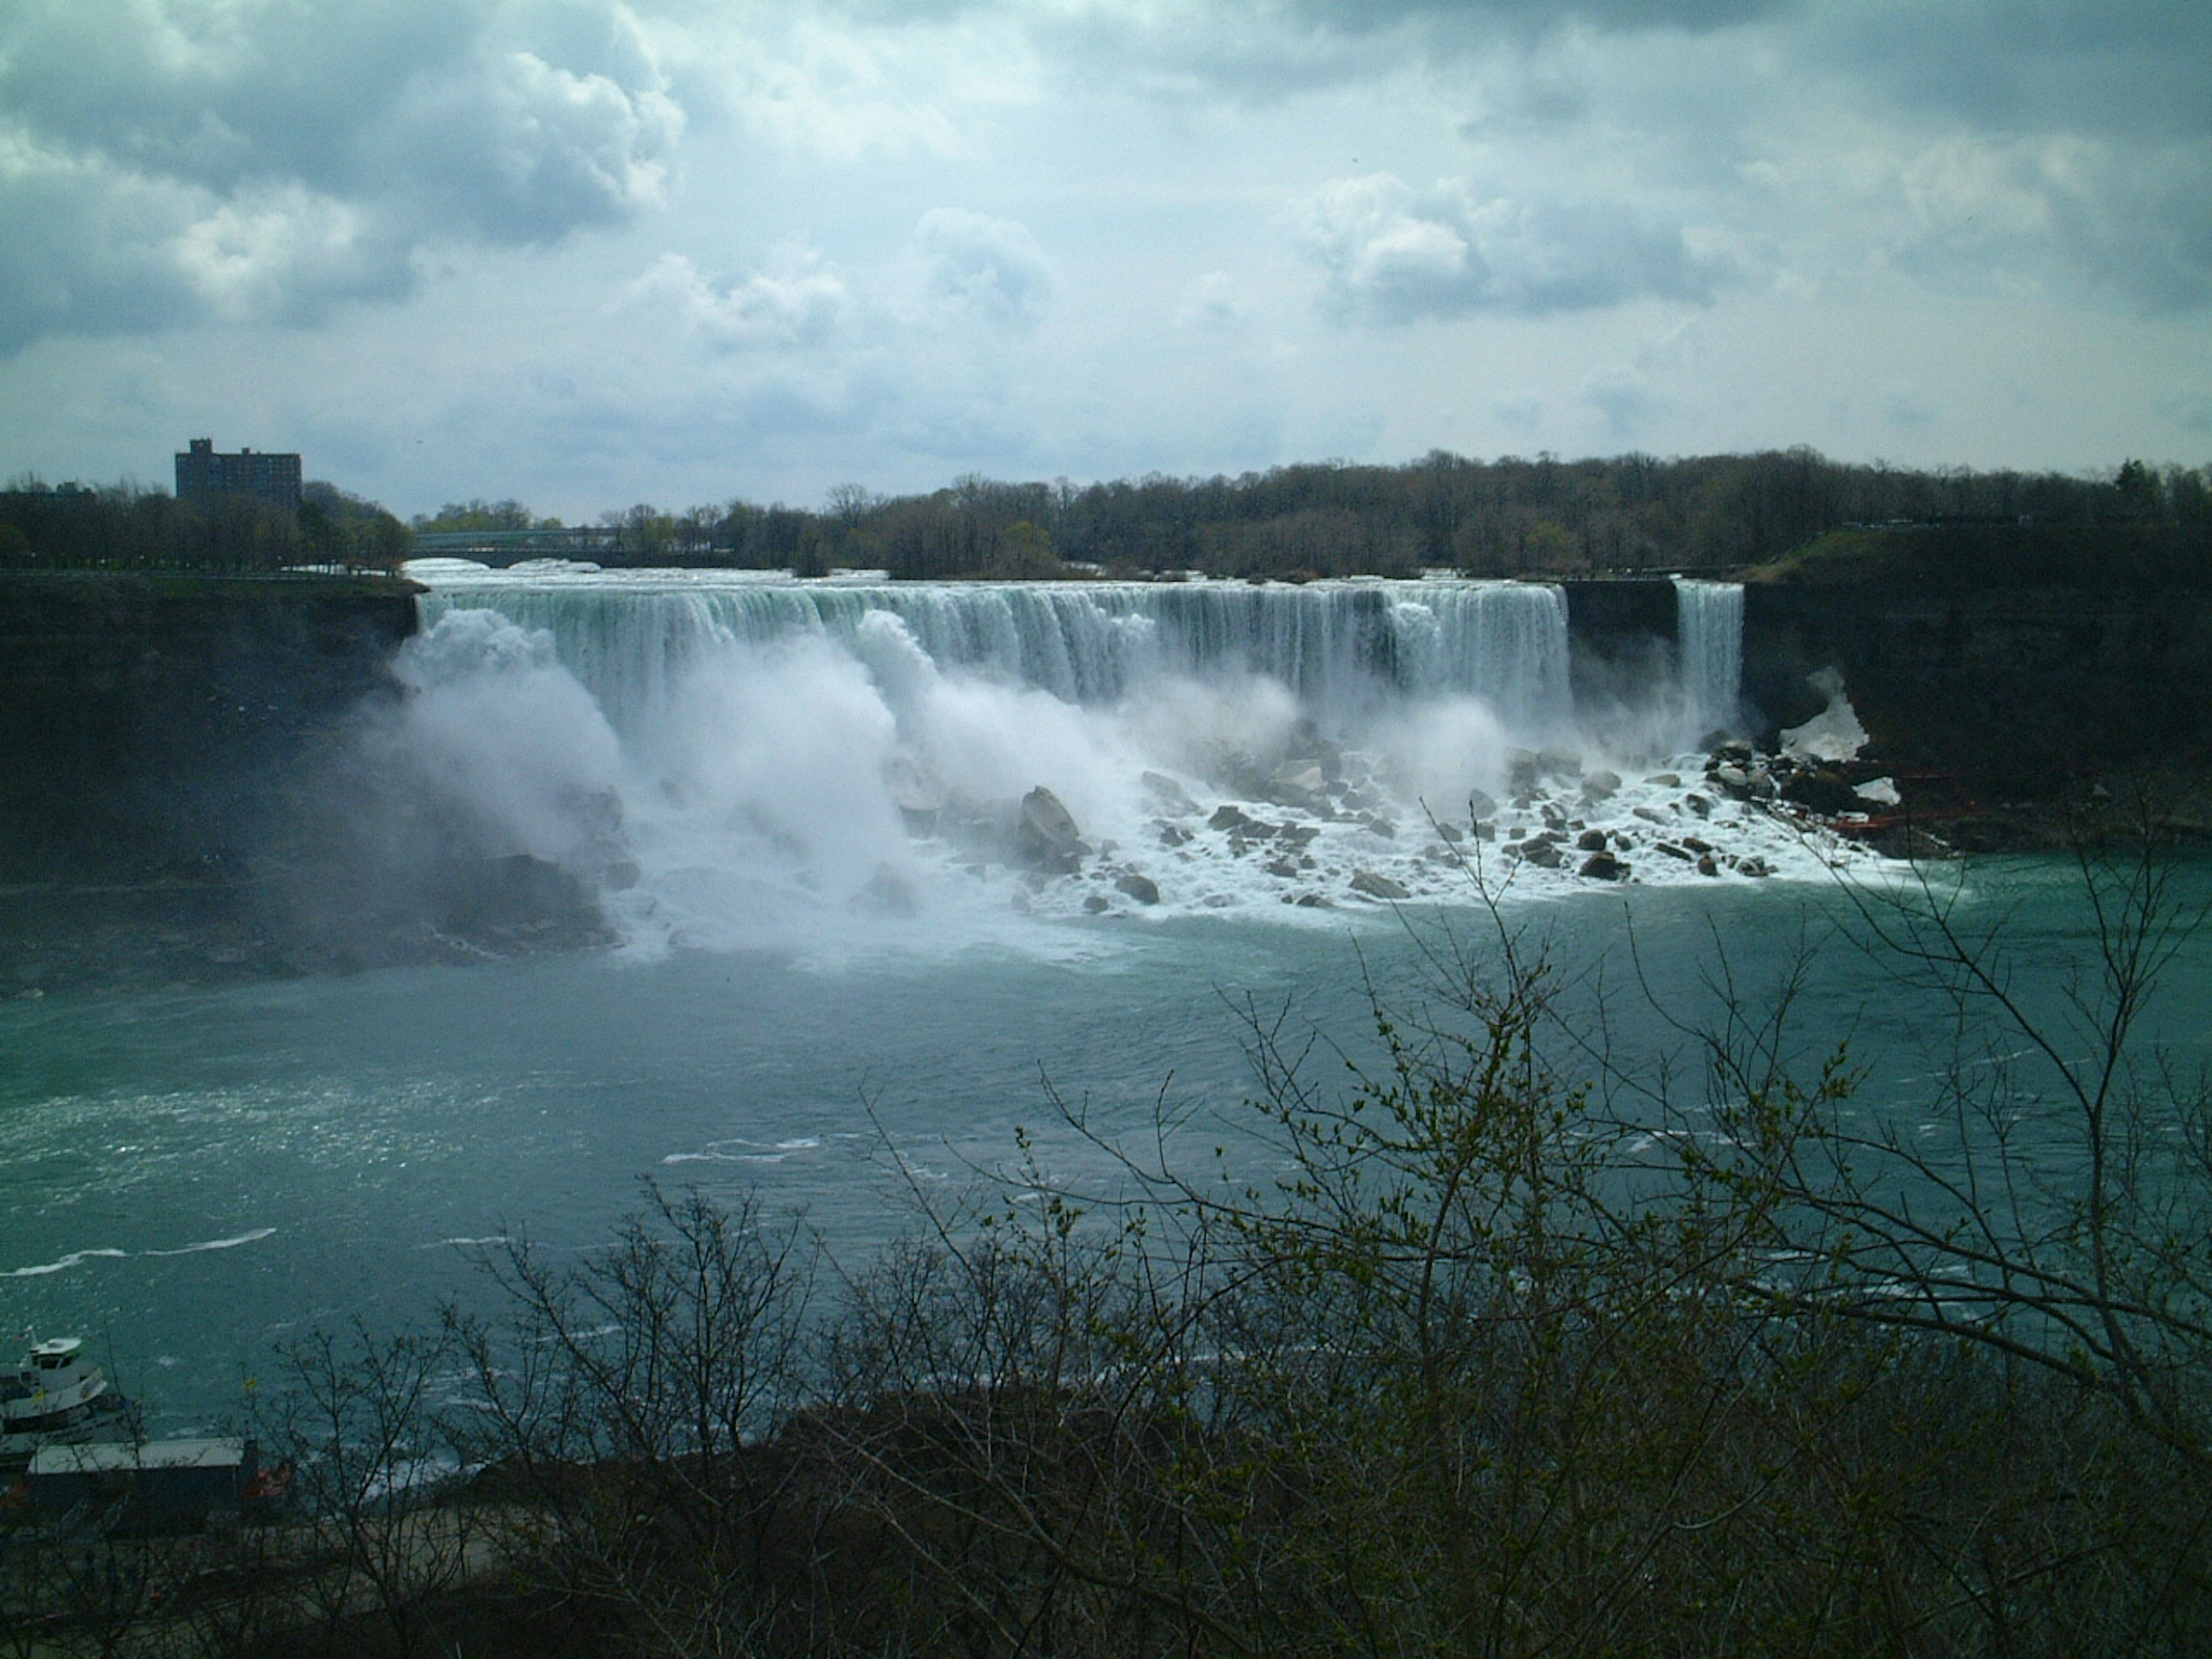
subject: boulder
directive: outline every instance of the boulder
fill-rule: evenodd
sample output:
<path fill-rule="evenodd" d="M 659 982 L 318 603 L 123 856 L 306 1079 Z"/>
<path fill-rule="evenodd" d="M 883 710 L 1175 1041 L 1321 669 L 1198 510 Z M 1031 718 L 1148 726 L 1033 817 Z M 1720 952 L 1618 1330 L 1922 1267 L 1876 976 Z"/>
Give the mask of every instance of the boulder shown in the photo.
<path fill-rule="evenodd" d="M 1207 828 L 1216 830 L 1227 830 L 1233 834 L 1261 839 L 1275 833 L 1276 827 L 1251 817 L 1233 804 L 1224 804 L 1217 808 L 1207 822 Z"/>
<path fill-rule="evenodd" d="M 1601 853 L 1607 848 L 1608 838 L 1607 832 L 1599 829 L 1590 829 L 1583 831 L 1577 839 L 1576 844 L 1577 850 L 1588 853 Z"/>
<path fill-rule="evenodd" d="M 1578 872 L 1586 878 L 1619 881 L 1626 879 L 1630 872 L 1629 866 L 1609 852 L 1601 851 L 1594 854 L 1583 863 Z"/>
<path fill-rule="evenodd" d="M 1355 872 L 1350 883 L 1352 890 L 1375 899 L 1385 901 L 1400 901 L 1410 897 L 1410 890 L 1391 878 L 1363 869 Z"/>
<path fill-rule="evenodd" d="M 1138 872 L 1127 872 L 1117 878 L 1115 884 L 1117 890 L 1144 905 L 1155 905 L 1160 902 L 1161 896 L 1156 882 Z"/>
<path fill-rule="evenodd" d="M 1589 773 L 1583 778 L 1582 795 L 1585 803 L 1598 804 L 1608 799 L 1621 788 L 1622 781 L 1619 775 L 1610 770 L 1601 769 Z"/>
<path fill-rule="evenodd" d="M 1031 790 L 1021 801 L 1016 837 L 1017 854 L 1026 866 L 1049 874 L 1073 873 L 1091 851 L 1067 809 L 1050 790 L 1041 786 Z"/>
<path fill-rule="evenodd" d="M 1140 775 L 1140 782 L 1154 811 L 1162 815 L 1170 817 L 1194 817 L 1200 810 L 1196 803 L 1179 782 L 1171 777 L 1156 771 L 1146 770 Z"/>
<path fill-rule="evenodd" d="M 1852 787 L 1832 768 L 1822 767 L 1798 769 L 1782 787 L 1783 797 L 1812 811 L 1826 816 L 1863 810 L 1863 804 Z"/>

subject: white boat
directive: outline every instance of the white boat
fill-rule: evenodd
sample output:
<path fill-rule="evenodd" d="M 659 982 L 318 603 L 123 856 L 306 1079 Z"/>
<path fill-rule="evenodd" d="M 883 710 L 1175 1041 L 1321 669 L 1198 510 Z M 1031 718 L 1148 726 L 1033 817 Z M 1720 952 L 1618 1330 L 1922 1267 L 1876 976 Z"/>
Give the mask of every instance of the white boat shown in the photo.
<path fill-rule="evenodd" d="M 122 1411 L 125 1402 L 111 1387 L 103 1370 L 82 1358 L 81 1340 L 73 1337 L 33 1340 L 20 1365 L 13 1372 L 0 1371 L 0 1465 L 26 1462 L 40 1446 L 90 1439 L 103 1420 Z"/>

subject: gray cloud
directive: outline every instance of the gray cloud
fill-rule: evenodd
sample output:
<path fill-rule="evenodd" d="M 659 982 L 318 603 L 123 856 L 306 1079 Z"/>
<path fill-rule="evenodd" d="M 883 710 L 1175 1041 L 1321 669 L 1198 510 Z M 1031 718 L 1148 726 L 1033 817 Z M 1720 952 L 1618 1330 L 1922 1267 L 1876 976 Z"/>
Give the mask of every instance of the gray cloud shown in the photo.
<path fill-rule="evenodd" d="M 1978 129 L 2004 133 L 2098 132 L 2155 140 L 2212 135 L 2212 98 L 2205 95 L 2205 65 L 2212 61 L 2212 9 L 2197 0 L 2048 0 L 2027 7 L 2014 0 L 1952 0 L 1942 5 L 1869 5 L 1862 0 L 1827 0 L 1791 36 L 1799 60 L 1851 75 L 1902 107 L 1951 117 Z"/>
<path fill-rule="evenodd" d="M 2212 149 L 2186 145 L 2150 149 L 2101 139 L 2064 137 L 1992 141 L 1963 137 L 1929 146 L 1905 169 L 1901 183 L 1911 216 L 1912 234 L 1899 252 L 1901 264 L 1923 273 L 1958 269 L 2065 275 L 2155 312 L 2190 309 L 2212 301 Z"/>
<path fill-rule="evenodd" d="M 1630 368 L 1616 367 L 1596 374 L 1584 386 L 1579 400 L 1603 414 L 1610 434 L 1615 441 L 1632 441 L 1642 437 L 1671 410 L 1669 402 L 1657 392 L 1642 374 Z"/>
<path fill-rule="evenodd" d="M 940 303 L 1000 325 L 1024 327 L 1036 321 L 1054 287 L 1051 266 L 1032 233 L 1023 224 L 962 210 L 939 208 L 922 214 L 915 234 L 915 244 L 922 258 L 927 290 Z"/>
<path fill-rule="evenodd" d="M 457 240 L 550 243 L 582 227 L 620 222 L 662 199 L 684 121 L 625 9 L 617 3 L 517 4 L 460 0 L 432 7 L 383 0 L 327 8 L 247 0 L 212 7 L 167 0 L 29 0 L 0 16 L 0 225 L 40 224 L 37 239 L 10 238 L 10 268 L 0 276 L 0 349 L 47 331 L 122 331 L 211 317 L 313 319 L 337 303 L 409 292 L 418 248 Z"/>
<path fill-rule="evenodd" d="M 1327 273 L 1332 302 L 1346 316 L 1388 324 L 1483 311 L 1533 314 L 1594 309 L 1648 295 L 1704 303 L 1727 273 L 1690 252 L 1680 231 L 1651 225 L 1618 204 L 1480 196 L 1463 180 L 1444 180 L 1428 191 L 1417 191 L 1391 174 L 1336 180 L 1301 204 L 1303 245 Z"/>

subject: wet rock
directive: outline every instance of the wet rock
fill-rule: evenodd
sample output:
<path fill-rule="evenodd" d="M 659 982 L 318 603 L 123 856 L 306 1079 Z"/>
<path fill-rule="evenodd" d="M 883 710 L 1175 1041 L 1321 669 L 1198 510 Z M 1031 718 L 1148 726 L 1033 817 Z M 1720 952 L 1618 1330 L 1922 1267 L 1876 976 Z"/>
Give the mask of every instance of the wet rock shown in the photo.
<path fill-rule="evenodd" d="M 1161 896 L 1157 884 L 1150 878 L 1138 872 L 1127 872 L 1118 877 L 1115 884 L 1117 890 L 1144 905 L 1152 906 L 1160 902 Z"/>
<path fill-rule="evenodd" d="M 1662 824 L 1667 822 L 1665 815 L 1650 807 L 1638 806 L 1632 809 L 1632 816 L 1640 820 L 1654 824 Z"/>
<path fill-rule="evenodd" d="M 1667 788 L 1676 788 L 1681 787 L 1682 780 L 1678 774 L 1671 772 L 1662 772 L 1648 775 L 1644 781 L 1647 784 Z"/>
<path fill-rule="evenodd" d="M 1863 809 L 1863 804 L 1852 787 L 1832 767 L 1796 770 L 1780 791 L 1784 799 L 1826 817 Z"/>
<path fill-rule="evenodd" d="M 1364 869 L 1355 872 L 1349 883 L 1352 890 L 1378 900 L 1398 901 L 1410 897 L 1410 891 L 1400 883 L 1387 876 Z"/>
<path fill-rule="evenodd" d="M 1577 838 L 1576 846 L 1578 850 L 1589 853 L 1602 852 L 1607 845 L 1608 839 L 1606 830 L 1591 829 L 1584 831 Z"/>
<path fill-rule="evenodd" d="M 1714 849 L 1711 844 L 1697 836 L 1686 836 L 1680 838 L 1680 845 L 1692 853 L 1702 855 L 1712 853 Z"/>
<path fill-rule="evenodd" d="M 1395 822 L 1376 813 L 1370 813 L 1361 819 L 1362 826 L 1374 835 L 1385 839 L 1395 839 L 1397 832 Z"/>
<path fill-rule="evenodd" d="M 1468 807 L 1471 821 L 1494 818 L 1498 812 L 1498 802 L 1481 790 L 1470 790 L 1468 799 Z"/>
<path fill-rule="evenodd" d="M 1140 783 L 1154 811 L 1170 817 L 1195 817 L 1200 810 L 1197 804 L 1176 779 L 1156 771 L 1146 770 L 1140 775 Z"/>
<path fill-rule="evenodd" d="M 1621 787 L 1622 781 L 1619 774 L 1601 769 L 1587 774 L 1583 781 L 1582 797 L 1586 803 L 1599 804 L 1609 799 Z"/>
<path fill-rule="evenodd" d="M 1050 790 L 1041 786 L 1031 790 L 1021 801 L 1015 843 L 1022 862 L 1032 870 L 1049 874 L 1073 873 L 1091 851 L 1067 809 Z"/>
<path fill-rule="evenodd" d="M 1103 895 L 1092 894 L 1085 897 L 1083 908 L 1087 914 L 1101 914 L 1109 908 L 1109 902 Z"/>
<path fill-rule="evenodd" d="M 1715 857 L 1709 852 L 1698 857 L 1696 866 L 1698 872 L 1703 877 L 1717 878 L 1720 873 L 1720 867 Z"/>
<path fill-rule="evenodd" d="M 1694 815 L 1701 818 L 1710 817 L 1713 805 L 1711 798 L 1699 793 L 1692 793 L 1685 796 L 1684 804 Z"/>
<path fill-rule="evenodd" d="M 1177 824 L 1163 822 L 1158 824 L 1158 838 L 1162 845 L 1170 848 L 1179 848 L 1186 845 L 1194 838 L 1191 831 Z"/>
<path fill-rule="evenodd" d="M 1620 881 L 1626 879 L 1630 873 L 1630 866 L 1610 853 L 1601 851 L 1594 854 L 1581 865 L 1579 873 L 1585 878 Z"/>
<path fill-rule="evenodd" d="M 1561 866 L 1563 860 L 1562 855 L 1557 846 L 1547 841 L 1532 840 L 1522 844 L 1521 852 L 1523 859 L 1547 869 L 1556 869 Z"/>
<path fill-rule="evenodd" d="M 1955 855 L 1952 847 L 1928 831 L 1900 824 L 1869 839 L 1867 844 L 1887 858 L 1922 861 L 1948 859 Z"/>
<path fill-rule="evenodd" d="M 920 913 L 919 900 L 911 884 L 906 878 L 886 866 L 877 870 L 863 890 L 862 896 L 868 907 L 881 915 L 911 918 Z"/>
<path fill-rule="evenodd" d="M 1253 817 L 1233 804 L 1224 804 L 1217 808 L 1207 822 L 1207 828 L 1216 830 L 1227 830 L 1234 834 L 1256 838 L 1264 838 L 1273 835 L 1277 827 Z"/>
<path fill-rule="evenodd" d="M 1686 847 L 1671 842 L 1662 840 L 1654 842 L 1655 849 L 1660 854 L 1683 862 L 1692 862 L 1697 855 Z"/>
<path fill-rule="evenodd" d="M 1294 878 L 1298 873 L 1298 866 L 1294 860 L 1287 858 L 1279 857 L 1269 861 L 1264 867 L 1268 874 L 1282 878 Z"/>
<path fill-rule="evenodd" d="M 1757 855 L 1752 855 L 1737 860 L 1735 866 L 1739 872 L 1747 877 L 1757 878 L 1769 876 L 1771 871 L 1764 858 Z"/>
<path fill-rule="evenodd" d="M 1293 851 L 1303 849 L 1316 838 L 1320 832 L 1317 827 L 1310 825 L 1303 826 L 1286 824 L 1278 830 L 1273 838 L 1279 845 Z"/>

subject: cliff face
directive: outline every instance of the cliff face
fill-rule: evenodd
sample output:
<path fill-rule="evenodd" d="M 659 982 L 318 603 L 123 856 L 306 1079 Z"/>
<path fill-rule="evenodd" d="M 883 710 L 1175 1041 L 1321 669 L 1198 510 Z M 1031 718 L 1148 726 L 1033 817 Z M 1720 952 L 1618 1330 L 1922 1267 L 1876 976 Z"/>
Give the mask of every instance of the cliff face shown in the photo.
<path fill-rule="evenodd" d="M 0 882 L 130 880 L 179 870 L 221 868 L 246 860 L 270 824 L 291 778 L 365 698 L 396 696 L 390 654 L 416 627 L 413 590 L 400 583 L 303 578 L 264 579 L 69 572 L 0 574 Z"/>
<path fill-rule="evenodd" d="M 1852 704 L 1875 741 L 1892 763 L 1947 773 L 1996 798 L 2049 798 L 2102 775 L 2152 772 L 2194 774 L 2212 751 L 2212 590 L 2197 585 L 2017 586 L 1948 592 L 1894 575 L 1852 583 L 1752 585 L 1747 589 L 1744 671 L 1745 702 L 1767 731 L 1809 719 L 1823 704 L 1806 677 L 1826 665 L 1841 670 Z"/>

